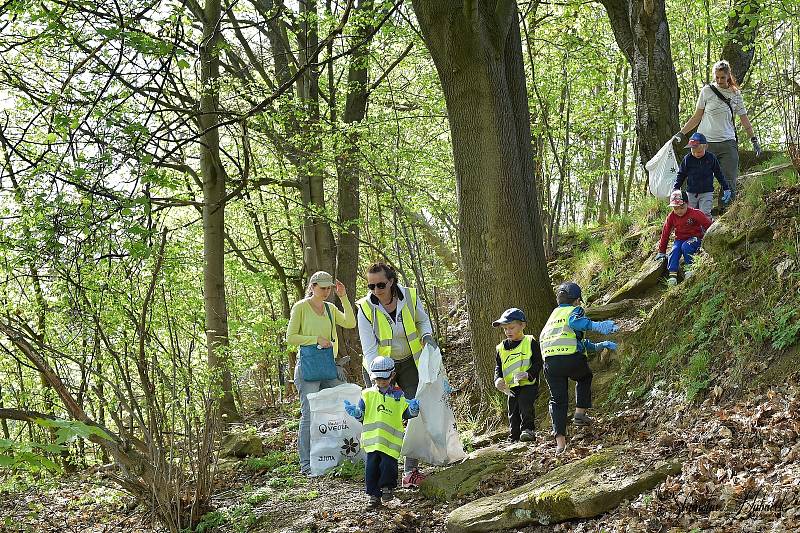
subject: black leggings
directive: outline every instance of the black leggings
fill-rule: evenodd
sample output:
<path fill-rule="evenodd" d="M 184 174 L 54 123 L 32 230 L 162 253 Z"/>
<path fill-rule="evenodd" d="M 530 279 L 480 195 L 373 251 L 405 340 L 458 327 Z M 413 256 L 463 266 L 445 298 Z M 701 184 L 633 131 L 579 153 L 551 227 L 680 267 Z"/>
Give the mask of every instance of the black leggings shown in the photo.
<path fill-rule="evenodd" d="M 569 379 L 576 381 L 576 407 L 583 408 L 592 408 L 591 395 L 591 386 L 593 375 L 585 355 L 581 353 L 577 353 L 569 355 L 557 355 L 546 357 L 544 361 L 544 374 L 550 390 L 549 408 L 554 435 L 566 435 L 566 427 L 568 404 L 568 383 Z"/>

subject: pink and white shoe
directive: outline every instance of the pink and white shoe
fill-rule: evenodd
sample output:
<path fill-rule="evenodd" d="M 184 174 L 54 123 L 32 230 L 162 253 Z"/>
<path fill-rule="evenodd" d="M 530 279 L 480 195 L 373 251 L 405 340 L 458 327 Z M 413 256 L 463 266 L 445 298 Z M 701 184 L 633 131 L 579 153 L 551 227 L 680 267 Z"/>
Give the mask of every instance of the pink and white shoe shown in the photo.
<path fill-rule="evenodd" d="M 426 476 L 420 472 L 416 467 L 410 472 L 404 475 L 402 479 L 402 488 L 418 488 L 424 479 L 425 481 Z"/>

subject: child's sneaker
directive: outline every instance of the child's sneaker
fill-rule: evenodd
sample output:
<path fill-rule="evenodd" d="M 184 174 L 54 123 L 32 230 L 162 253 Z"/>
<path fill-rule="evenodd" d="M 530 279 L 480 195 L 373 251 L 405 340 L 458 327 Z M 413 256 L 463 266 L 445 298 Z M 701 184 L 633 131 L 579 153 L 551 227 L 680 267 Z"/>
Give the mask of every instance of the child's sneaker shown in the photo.
<path fill-rule="evenodd" d="M 678 281 L 676 276 L 670 276 L 666 281 L 667 286 L 670 287 L 674 287 L 676 286 Z"/>
<path fill-rule="evenodd" d="M 394 495 L 393 493 L 393 489 L 389 487 L 383 487 L 382 490 L 381 500 L 384 502 L 387 502 L 393 499 Z"/>
<path fill-rule="evenodd" d="M 687 280 L 691 278 L 693 274 L 693 271 L 689 269 L 686 269 L 684 273 L 684 280 Z"/>
<path fill-rule="evenodd" d="M 382 506 L 381 497 L 369 495 L 369 500 L 367 505 L 367 509 L 376 509 L 381 507 Z"/>
<path fill-rule="evenodd" d="M 593 420 L 589 416 L 584 413 L 575 413 L 573 419 L 573 423 L 577 426 L 588 426 L 592 424 Z"/>
<path fill-rule="evenodd" d="M 416 467 L 410 472 L 404 475 L 402 479 L 402 488 L 418 488 L 426 476 L 420 472 Z"/>
<path fill-rule="evenodd" d="M 522 442 L 530 442 L 535 440 L 535 435 L 534 431 L 530 430 L 524 430 L 523 432 L 522 430 L 519 440 Z"/>

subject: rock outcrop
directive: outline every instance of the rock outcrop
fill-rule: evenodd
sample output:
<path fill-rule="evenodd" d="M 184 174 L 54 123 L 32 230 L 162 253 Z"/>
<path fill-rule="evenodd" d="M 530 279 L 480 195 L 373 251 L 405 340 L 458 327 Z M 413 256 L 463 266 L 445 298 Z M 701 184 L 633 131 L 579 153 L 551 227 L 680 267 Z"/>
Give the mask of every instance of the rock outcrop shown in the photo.
<path fill-rule="evenodd" d="M 493 474 L 501 472 L 507 468 L 509 462 L 518 456 L 528 448 L 522 443 L 504 445 L 498 445 L 478 450 L 470 454 L 461 462 L 447 467 L 428 476 L 422 483 L 420 487 L 420 492 L 429 499 L 440 501 L 446 501 L 472 493 L 476 490 L 481 480 Z"/>
<path fill-rule="evenodd" d="M 220 445 L 220 456 L 225 457 L 232 457 L 243 458 L 249 456 L 264 456 L 263 444 L 259 436 L 255 432 L 255 428 L 250 428 L 234 428 L 224 437 Z"/>
<path fill-rule="evenodd" d="M 593 517 L 613 509 L 625 500 L 629 500 L 663 482 L 667 476 L 676 474 L 682 469 L 678 462 L 660 462 L 652 465 L 644 463 L 626 447 L 614 447 L 596 453 L 578 461 L 558 467 L 532 482 L 509 491 L 476 500 L 454 510 L 446 519 L 447 532 L 485 532 L 536 524 L 546 525 L 572 519 Z"/>

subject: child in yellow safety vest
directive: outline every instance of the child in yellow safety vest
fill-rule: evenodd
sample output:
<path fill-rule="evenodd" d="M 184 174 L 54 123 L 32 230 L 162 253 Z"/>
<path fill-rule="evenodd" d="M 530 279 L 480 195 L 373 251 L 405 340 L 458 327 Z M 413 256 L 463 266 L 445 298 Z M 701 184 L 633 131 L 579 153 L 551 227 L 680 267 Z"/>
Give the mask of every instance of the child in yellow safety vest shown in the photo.
<path fill-rule="evenodd" d="M 419 403 L 417 399 L 406 400 L 401 389 L 391 384 L 395 374 L 395 363 L 391 357 L 378 356 L 370 363 L 370 377 L 375 385 L 363 390 L 359 404 L 355 405 L 346 400 L 344 403 L 346 412 L 363 423 L 361 446 L 367 456 L 365 467 L 365 486 L 369 499 L 368 508 L 372 509 L 380 507 L 383 502 L 391 500 L 398 481 L 398 464 L 404 436 L 404 421 L 419 415 Z"/>
<path fill-rule="evenodd" d="M 570 379 L 576 381 L 576 407 L 573 421 L 576 426 L 586 426 L 591 424 L 592 420 L 586 413 L 587 409 L 592 407 L 591 396 L 591 384 L 593 375 L 588 363 L 586 352 L 595 352 L 606 348 L 616 350 L 616 343 L 609 341 L 593 343 L 583 337 L 585 331 L 594 331 L 606 335 L 616 332 L 618 328 L 614 322 L 610 320 L 595 322 L 586 317 L 583 309 L 579 304 L 582 299 L 581 288 L 575 283 L 567 282 L 560 285 L 556 291 L 556 300 L 559 305 L 550 315 L 540 335 L 541 350 L 544 362 L 544 374 L 550 390 L 549 408 L 554 435 L 556 439 L 556 454 L 566 450 L 566 428 L 568 404 L 568 383 Z"/>
<path fill-rule="evenodd" d="M 510 428 L 510 440 L 528 442 L 535 439 L 534 429 L 535 415 L 534 405 L 538 394 L 539 377 L 542 366 L 542 360 L 539 344 L 533 336 L 523 334 L 527 321 L 524 312 L 517 308 L 510 308 L 503 312 L 500 318 L 492 323 L 493 327 L 501 326 L 507 339 L 496 346 L 495 387 L 508 396 L 508 412 Z"/>

